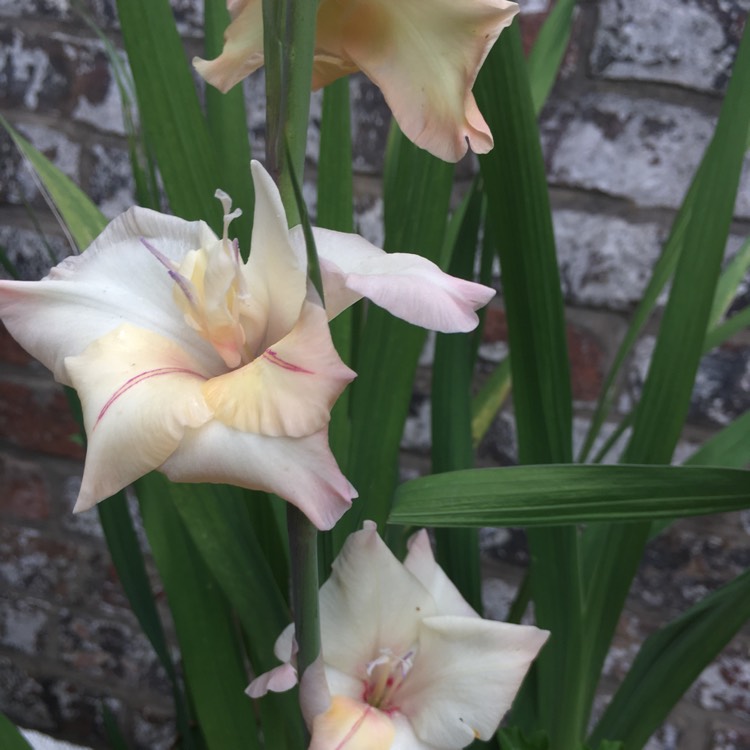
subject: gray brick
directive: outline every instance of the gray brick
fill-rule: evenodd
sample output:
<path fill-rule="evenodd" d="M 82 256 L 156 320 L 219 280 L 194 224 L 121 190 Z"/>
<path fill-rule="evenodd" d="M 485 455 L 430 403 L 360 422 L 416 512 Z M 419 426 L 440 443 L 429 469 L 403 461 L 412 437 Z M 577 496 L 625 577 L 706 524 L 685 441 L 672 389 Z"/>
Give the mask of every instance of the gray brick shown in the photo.
<path fill-rule="evenodd" d="M 730 74 L 745 16 L 750 9 L 749 0 L 683 0 L 657 3 L 652 0 L 602 0 L 598 3 L 599 21 L 590 60 L 593 73 L 608 79 L 649 81 L 675 84 L 702 91 L 723 91 Z"/>

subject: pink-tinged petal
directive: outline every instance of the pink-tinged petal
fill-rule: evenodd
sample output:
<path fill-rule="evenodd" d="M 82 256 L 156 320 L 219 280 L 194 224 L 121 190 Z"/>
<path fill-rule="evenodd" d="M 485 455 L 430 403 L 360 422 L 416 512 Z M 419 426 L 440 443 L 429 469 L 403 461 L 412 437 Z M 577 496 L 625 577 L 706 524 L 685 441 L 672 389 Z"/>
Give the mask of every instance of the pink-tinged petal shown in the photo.
<path fill-rule="evenodd" d="M 284 692 L 294 687 L 297 683 L 297 673 L 295 668 L 289 663 L 285 663 L 261 675 L 252 681 L 245 691 L 248 696 L 252 698 L 259 698 L 265 695 L 269 692 Z"/>
<path fill-rule="evenodd" d="M 332 318 L 359 298 L 366 297 L 398 317 L 416 325 L 442 332 L 466 332 L 474 329 L 478 323 L 475 311 L 487 303 L 495 294 L 494 290 L 479 284 L 451 276 L 441 271 L 438 266 L 421 256 L 403 253 L 386 253 L 357 235 L 316 228 L 315 237 L 321 263 L 328 316 Z"/>
<path fill-rule="evenodd" d="M 255 208 L 250 257 L 245 267 L 245 279 L 253 307 L 244 313 L 248 319 L 245 327 L 248 341 L 254 354 L 258 354 L 288 334 L 298 320 L 307 292 L 307 265 L 305 247 L 291 242 L 286 216 L 277 188 L 267 171 L 255 160 L 251 165 L 255 189 Z"/>
<path fill-rule="evenodd" d="M 309 750 L 390 750 L 393 741 L 394 728 L 390 718 L 384 713 L 365 703 L 341 696 L 333 696 L 329 710 L 315 717 L 312 728 L 312 736 Z"/>
<path fill-rule="evenodd" d="M 520 626 L 474 618 L 438 616 L 425 618 L 421 624 L 418 646 L 418 657 L 400 692 L 398 708 L 408 717 L 418 737 L 423 741 L 441 748 L 463 748 L 477 738 L 487 740 L 494 734 L 500 721 L 509 708 L 531 663 L 550 634 L 531 626 Z"/>
<path fill-rule="evenodd" d="M 74 511 L 82 511 L 122 489 L 136 479 L 161 465 L 177 447 L 186 429 L 198 427 L 208 421 L 212 415 L 202 396 L 201 387 L 205 378 L 196 363 L 173 342 L 150 331 L 125 324 L 91 344 L 80 356 L 67 358 L 64 364 L 81 399 L 88 442 L 85 467 L 79 496 Z"/>
<path fill-rule="evenodd" d="M 201 428 L 187 431 L 179 447 L 160 468 L 172 481 L 225 483 L 274 493 L 295 505 L 320 529 L 329 530 L 349 507 L 357 493 L 339 469 L 328 445 L 327 429 L 303 438 L 275 438 L 234 430 L 213 419 Z"/>
<path fill-rule="evenodd" d="M 437 612 L 441 615 L 454 615 L 466 617 L 479 617 L 478 613 L 467 603 L 455 586 L 435 560 L 427 532 L 423 529 L 412 536 L 408 544 L 408 554 L 404 561 L 404 567 L 414 575 L 431 594 L 437 605 Z"/>
<path fill-rule="evenodd" d="M 224 47 L 220 57 L 207 61 L 197 57 L 193 59 L 193 64 L 197 72 L 209 83 L 225 93 L 241 80 L 262 66 L 264 61 L 263 44 L 262 0 L 229 0 L 228 7 L 232 20 L 224 35 Z"/>
<path fill-rule="evenodd" d="M 11 333 L 25 349 L 52 371 L 58 381 L 71 385 L 63 364 L 64 357 L 80 354 L 90 344 L 125 322 L 156 332 L 174 341 L 211 373 L 223 372 L 223 364 L 210 345 L 186 325 L 182 314 L 173 301 L 174 282 L 165 268 L 142 243 L 141 237 L 154 244 L 167 259 L 179 263 L 186 253 L 215 237 L 203 222 L 189 222 L 135 207 L 113 220 L 84 254 L 65 259 L 39 282 L 0 281 L 0 315 Z"/>
<path fill-rule="evenodd" d="M 305 301 L 300 319 L 290 333 L 246 366 L 210 380 L 204 386 L 204 395 L 218 420 L 238 430 L 276 437 L 286 436 L 298 438 L 317 432 L 327 425 L 330 419 L 330 410 L 341 392 L 356 374 L 343 364 L 332 343 L 325 309 L 315 304 Z"/>
<path fill-rule="evenodd" d="M 517 4 L 503 0 L 411 0 L 407 3 L 388 0 L 362 0 L 345 6 L 340 0 L 323 0 L 319 9 L 316 52 L 356 64 L 381 90 L 404 134 L 417 145 L 448 161 L 457 161 L 467 152 L 467 142 L 473 150 L 484 154 L 492 145 L 492 135 L 476 107 L 471 90 L 481 65 L 501 31 L 509 25 L 518 8 Z"/>
<path fill-rule="evenodd" d="M 380 655 L 380 650 L 387 648 L 397 657 L 404 656 L 413 646 L 417 638 L 420 617 L 435 613 L 435 604 L 427 591 L 419 582 L 393 555 L 379 536 L 374 525 L 368 523 L 363 530 L 351 534 L 333 564 L 331 577 L 323 584 L 320 593 L 320 611 L 323 654 L 327 665 L 357 678 L 365 679 L 368 664 Z"/>

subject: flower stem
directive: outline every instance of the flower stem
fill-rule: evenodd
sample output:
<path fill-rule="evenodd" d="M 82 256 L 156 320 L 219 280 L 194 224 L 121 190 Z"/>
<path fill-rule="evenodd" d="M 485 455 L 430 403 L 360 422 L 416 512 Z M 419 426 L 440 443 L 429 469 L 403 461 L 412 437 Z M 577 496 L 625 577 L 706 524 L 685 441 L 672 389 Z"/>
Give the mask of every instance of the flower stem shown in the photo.
<path fill-rule="evenodd" d="M 304 672 L 320 655 L 320 635 L 318 587 L 317 530 L 301 511 L 289 503 L 287 513 L 287 524 L 290 548 L 292 605 L 294 616 L 296 637 L 299 649 L 297 656 L 298 674 L 301 681 Z"/>

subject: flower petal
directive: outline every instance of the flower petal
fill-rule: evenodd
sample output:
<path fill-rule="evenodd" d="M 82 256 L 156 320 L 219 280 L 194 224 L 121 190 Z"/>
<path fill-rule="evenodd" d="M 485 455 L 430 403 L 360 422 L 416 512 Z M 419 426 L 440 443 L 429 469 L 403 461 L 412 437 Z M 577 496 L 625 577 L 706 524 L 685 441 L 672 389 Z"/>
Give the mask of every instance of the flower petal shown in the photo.
<path fill-rule="evenodd" d="M 361 0 L 343 12 L 339 0 L 323 0 L 318 13 L 317 52 L 353 62 L 380 88 L 403 133 L 417 145 L 448 161 L 457 161 L 467 152 L 467 144 L 478 153 L 486 153 L 492 146 L 492 135 L 477 108 L 471 90 L 482 63 L 503 28 L 507 27 L 518 10 L 517 4 L 503 0 L 411 0 L 407 3 L 388 0 Z"/>
<path fill-rule="evenodd" d="M 172 481 L 225 483 L 274 493 L 300 508 L 319 529 L 330 529 L 349 507 L 356 491 L 341 473 L 328 446 L 327 429 L 303 438 L 275 438 L 237 431 L 214 420 L 197 429 L 188 431 L 177 449 L 160 468 Z"/>
<path fill-rule="evenodd" d="M 328 424 L 332 406 L 346 385 L 357 375 L 343 364 L 332 343 L 325 310 L 317 304 L 305 302 L 300 319 L 290 333 L 246 366 L 205 382 L 204 394 L 217 419 L 238 430 L 276 437 L 286 436 L 299 438 L 317 432 Z"/>
<path fill-rule="evenodd" d="M 342 696 L 333 696 L 330 707 L 327 712 L 317 715 L 313 721 L 311 742 L 308 750 L 388 750 L 392 744 L 395 730 L 390 719 L 386 714 L 367 704 Z"/>
<path fill-rule="evenodd" d="M 253 680 L 246 689 L 245 692 L 250 698 L 259 698 L 265 695 L 269 692 L 284 692 L 294 687 L 297 683 L 297 672 L 294 666 L 288 663 L 285 663 L 261 675 Z"/>
<path fill-rule="evenodd" d="M 141 242 L 141 237 L 151 241 L 165 257 L 179 263 L 187 252 L 216 238 L 204 222 L 188 222 L 141 208 L 133 208 L 113 220 L 84 254 L 67 258 L 54 268 L 46 278 L 36 282 L 0 281 L 0 315 L 11 333 L 25 349 L 52 371 L 58 381 L 71 385 L 63 364 L 64 357 L 80 354 L 90 344 L 125 322 L 156 332 L 174 341 L 211 374 L 223 371 L 223 364 L 211 346 L 186 325 L 182 314 L 173 301 L 172 293 L 174 282 L 168 272 Z"/>
<path fill-rule="evenodd" d="M 365 679 L 368 663 L 380 655 L 380 649 L 388 648 L 397 656 L 403 655 L 416 643 L 420 617 L 435 613 L 435 604 L 427 591 L 412 574 L 405 570 L 381 539 L 374 524 L 366 524 L 364 529 L 350 535 L 332 566 L 332 574 L 320 589 L 320 608 L 322 648 L 326 664 L 356 678 Z"/>
<path fill-rule="evenodd" d="M 390 750 L 445 750 L 445 748 L 437 747 L 420 740 L 415 733 L 407 717 L 397 711 L 390 716 L 395 728 L 395 737 Z"/>
<path fill-rule="evenodd" d="M 455 586 L 435 560 L 427 533 L 424 529 L 411 536 L 408 545 L 408 554 L 404 561 L 404 567 L 412 573 L 425 587 L 431 594 L 437 605 L 437 612 L 441 615 L 455 615 L 467 617 L 479 617 L 478 613 L 467 603 Z"/>
<path fill-rule="evenodd" d="M 400 692 L 400 709 L 409 719 L 418 737 L 423 741 L 441 748 L 463 748 L 477 738 L 487 740 L 494 734 L 500 721 L 509 708 L 531 663 L 550 633 L 530 626 L 513 625 L 480 619 L 450 616 L 426 617 L 421 624 L 418 646 L 418 656 Z"/>
<path fill-rule="evenodd" d="M 204 424 L 213 416 L 200 393 L 204 378 L 197 365 L 177 344 L 155 333 L 124 324 L 90 345 L 80 356 L 66 358 L 65 364 L 71 380 L 81 399 L 88 442 L 84 473 L 75 511 L 85 510 L 123 488 L 136 479 L 161 465 L 177 447 L 186 429 Z"/>
<path fill-rule="evenodd" d="M 248 341 L 257 354 L 274 344 L 290 332 L 300 316 L 300 311 L 307 293 L 307 264 L 305 248 L 291 241 L 285 213 L 277 187 L 260 163 L 253 161 L 251 165 L 255 189 L 255 208 L 250 257 L 245 267 L 245 277 L 250 297 L 254 304 L 253 310 L 247 312 L 248 322 L 245 327 Z"/>
<path fill-rule="evenodd" d="M 224 47 L 220 56 L 209 62 L 197 57 L 193 59 L 193 64 L 197 72 L 209 83 L 225 93 L 241 80 L 262 66 L 264 61 L 263 44 L 262 0 L 230 0 L 227 4 L 232 20 L 224 35 Z"/>
<path fill-rule="evenodd" d="M 482 285 L 451 276 L 441 271 L 437 265 L 418 255 L 402 253 L 386 253 L 357 235 L 315 228 L 315 237 L 323 274 L 324 290 L 329 318 L 332 318 L 363 295 L 396 316 L 416 325 L 442 332 L 465 332 L 475 329 L 478 319 L 474 311 L 487 303 L 494 295 L 496 291 Z"/>

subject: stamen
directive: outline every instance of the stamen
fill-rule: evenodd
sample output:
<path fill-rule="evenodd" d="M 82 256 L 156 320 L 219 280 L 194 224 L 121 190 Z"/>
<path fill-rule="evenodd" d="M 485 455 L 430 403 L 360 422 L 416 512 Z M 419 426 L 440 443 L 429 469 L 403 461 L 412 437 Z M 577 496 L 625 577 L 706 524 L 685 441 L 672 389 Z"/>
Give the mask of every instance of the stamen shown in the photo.
<path fill-rule="evenodd" d="M 190 281 L 176 270 L 172 261 L 149 242 L 141 236 L 140 241 L 144 246 L 167 270 L 169 275 L 177 285 L 183 293 L 192 307 L 196 309 L 196 301 L 191 289 L 191 285 Z"/>
<path fill-rule="evenodd" d="M 224 215 L 223 240 L 228 242 L 228 227 L 232 220 L 238 218 L 242 215 L 242 211 L 239 207 L 233 211 L 231 209 L 232 203 L 231 198 L 228 194 L 218 188 L 214 195 L 222 204 Z"/>

